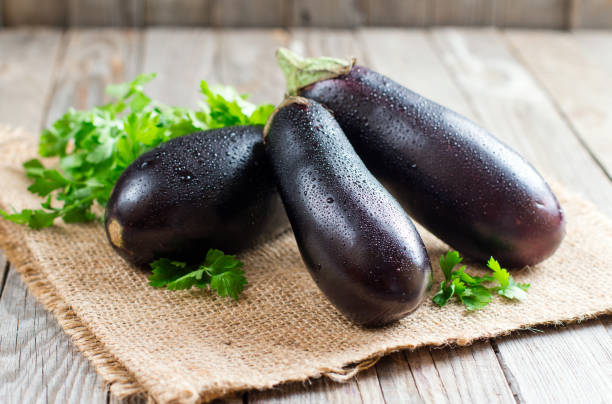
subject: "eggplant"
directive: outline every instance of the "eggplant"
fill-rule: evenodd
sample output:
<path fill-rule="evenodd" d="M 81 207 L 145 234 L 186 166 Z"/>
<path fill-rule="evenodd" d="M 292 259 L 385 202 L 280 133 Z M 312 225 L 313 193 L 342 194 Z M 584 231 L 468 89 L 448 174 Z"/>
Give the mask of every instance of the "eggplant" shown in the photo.
<path fill-rule="evenodd" d="M 303 98 L 293 97 L 285 100 L 270 117 L 264 131 L 266 151 L 303 260 L 314 281 L 336 308 L 353 322 L 366 326 L 380 326 L 401 318 L 416 309 L 422 301 L 431 285 L 431 265 L 423 243 L 412 222 L 400 205 L 370 173 L 358 156 L 330 112 L 320 104 Z"/>
<path fill-rule="evenodd" d="M 289 227 L 264 149 L 261 126 L 237 126 L 199 132 L 173 139 L 140 156 L 123 172 L 114 187 L 107 205 L 105 224 L 108 239 L 117 252 L 130 263 L 141 266 L 161 257 L 190 262 L 201 261 L 209 248 L 216 248 L 228 253 L 236 253 L 281 233 Z"/>
<path fill-rule="evenodd" d="M 541 175 L 517 153 L 469 119 L 410 90 L 371 69 L 348 62 L 325 63 L 330 58 L 303 60 L 285 50 L 279 50 L 278 57 L 292 91 L 321 103 L 331 110 L 358 154 L 371 171 L 399 201 L 410 216 L 438 237 L 465 255 L 485 262 L 491 255 L 509 267 L 520 267 L 537 264 L 553 254 L 565 235 L 564 213 L 557 199 Z"/>

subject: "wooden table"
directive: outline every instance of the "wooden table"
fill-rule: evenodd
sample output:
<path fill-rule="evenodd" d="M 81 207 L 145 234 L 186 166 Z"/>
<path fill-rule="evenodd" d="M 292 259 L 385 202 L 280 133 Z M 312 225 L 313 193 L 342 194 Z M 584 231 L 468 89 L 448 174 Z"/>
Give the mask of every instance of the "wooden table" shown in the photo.
<path fill-rule="evenodd" d="M 311 55 L 351 56 L 415 90 L 474 119 L 524 155 L 543 172 L 584 195 L 612 217 L 612 32 L 503 31 L 492 29 L 457 29 L 407 30 L 371 29 L 352 31 L 301 30 L 203 30 L 153 29 L 142 31 L 108 30 L 55 30 L 26 28 L 0 31 L 0 122 L 23 126 L 35 134 L 56 119 L 69 107 L 86 108 L 104 101 L 103 88 L 109 83 L 130 79 L 140 72 L 157 72 L 160 76 L 149 86 L 150 94 L 170 104 L 196 106 L 199 79 L 236 85 L 241 91 L 252 93 L 255 101 L 279 102 L 285 85 L 272 53 L 278 45 L 290 45 Z M 327 402 L 400 403 L 411 402 L 525 402 L 590 402 L 612 402 L 612 320 L 606 318 L 563 327 L 545 327 L 477 343 L 469 347 L 428 349 L 392 354 L 344 385 L 325 380 L 284 386 L 272 391 L 247 393 L 231 402 Z M 17 273 L 0 254 L 0 266 L 3 270 L 0 304 L 0 402 L 115 402 L 87 360 L 80 354 L 49 313 L 27 292 Z"/>

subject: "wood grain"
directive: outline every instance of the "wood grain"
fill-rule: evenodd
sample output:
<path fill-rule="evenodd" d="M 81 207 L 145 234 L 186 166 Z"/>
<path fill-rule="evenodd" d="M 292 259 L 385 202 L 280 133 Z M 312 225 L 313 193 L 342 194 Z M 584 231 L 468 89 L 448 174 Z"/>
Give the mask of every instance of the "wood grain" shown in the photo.
<path fill-rule="evenodd" d="M 393 26 L 416 27 L 424 27 L 429 24 L 432 4 L 434 3 L 429 0 L 386 0 L 381 7 L 381 0 L 361 0 L 361 5 L 366 24 L 373 26 Z"/>
<path fill-rule="evenodd" d="M 569 4 L 570 2 L 566 0 L 496 0 L 494 13 L 495 25 L 502 27 L 521 27 L 525 28 L 529 27 L 547 29 L 564 29 L 568 28 L 570 15 Z"/>
<path fill-rule="evenodd" d="M 289 24 L 291 26 L 306 26 L 317 27 L 340 28 L 346 28 L 355 27 L 361 24 L 364 18 L 363 11 L 360 6 L 361 3 L 354 0 L 337 0 L 333 1 L 325 0 L 310 0 L 306 1 L 300 0 L 293 0 Z"/>
<path fill-rule="evenodd" d="M 608 76 L 612 78 L 612 31 L 601 31 L 581 30 L 573 33 L 574 38 L 581 44 L 583 50 L 591 61 L 597 64 L 607 72 Z"/>
<path fill-rule="evenodd" d="M 491 345 L 486 341 L 467 348 L 434 350 L 423 349 L 405 353 L 413 381 L 407 374 L 401 377 L 414 385 L 422 399 L 428 402 L 486 402 L 495 396 L 499 402 L 513 402 L 513 397 Z M 448 72 L 443 67 L 440 59 L 427 36 L 421 31 L 379 29 L 360 30 L 358 43 L 364 43 L 364 63 L 378 71 L 393 78 L 401 84 L 431 99 L 470 117 L 474 117 L 471 109 Z M 405 387 L 392 380 L 397 376 L 392 373 L 388 382 L 381 381 L 385 398 L 389 395 L 400 398 L 406 395 Z M 393 392 L 393 388 L 401 390 Z M 382 373 L 379 369 L 379 379 Z"/>
<path fill-rule="evenodd" d="M 171 2 L 167 0 L 145 0 L 144 11 L 144 26 L 164 25 L 185 26 L 198 26 L 209 25 L 211 22 L 210 16 L 211 6 L 211 0 L 175 0 Z"/>
<path fill-rule="evenodd" d="M 88 27 L 106 26 L 139 27 L 143 26 L 144 6 L 144 0 L 67 0 L 68 10 L 68 25 L 73 26 L 90 26 Z"/>
<path fill-rule="evenodd" d="M 563 182 L 586 195 L 610 215 L 610 182 L 575 137 L 550 100 L 525 69 L 513 56 L 498 33 L 494 31 L 438 30 L 433 36 L 446 65 L 484 124 L 498 136 L 521 152 L 527 159 L 551 173 L 561 174 L 568 166 L 580 172 L 580 176 L 563 175 Z M 592 322 L 590 333 L 575 325 L 559 331 L 548 329 L 543 334 L 533 335 L 522 333 L 518 336 L 497 339 L 494 343 L 507 378 L 511 383 L 516 396 L 532 402 L 570 402 L 574 401 L 604 402 L 609 392 L 611 340 L 600 321 Z M 586 343 L 580 341 L 582 332 L 589 335 L 590 341 Z M 577 376 L 571 373 L 580 368 L 587 376 Z M 542 150 L 547 150 L 548 158 L 543 158 Z M 553 151 L 557 146 L 561 150 Z"/>
<path fill-rule="evenodd" d="M 107 402 L 108 391 L 87 360 L 78 351 L 50 314 L 30 296 L 15 270 L 10 270 L 0 302 L 0 314 L 3 326 L 0 330 L 0 357 L 2 373 L 0 379 L 7 382 L 0 383 L 0 397 L 6 397 L 8 402 Z M 26 112 L 39 120 L 32 125 L 38 128 L 44 120 L 48 125 L 71 105 L 84 109 L 100 103 L 104 100 L 103 88 L 107 83 L 124 80 L 136 74 L 139 63 L 139 35 L 127 32 L 103 30 L 88 31 L 72 31 L 65 38 L 66 47 L 59 62 L 54 85 L 51 86 L 51 76 L 37 94 L 24 93 L 18 102 L 18 106 L 34 105 L 40 110 Z M 48 38 L 60 38 L 57 33 L 45 31 L 41 39 L 37 39 L 39 53 L 37 59 L 33 56 L 21 60 L 23 49 L 18 46 L 22 42 L 28 46 L 30 41 L 16 40 L 14 45 L 6 48 L 17 54 L 7 53 L 9 60 L 20 59 L 15 66 L 24 74 L 34 74 L 45 59 L 55 60 L 56 56 L 44 54 L 43 46 L 49 46 Z M 41 98 L 46 99 L 50 93 L 50 112 L 43 117 L 44 104 L 37 101 Z M 30 32 L 19 29 L 16 34 Z"/>
<path fill-rule="evenodd" d="M 431 18 L 430 25 L 492 25 L 494 22 L 496 5 L 499 0 L 435 0 L 433 3 L 433 9 L 431 13 Z"/>
<path fill-rule="evenodd" d="M 287 17 L 289 12 L 290 2 L 281 0 L 211 0 L 210 18 L 210 24 L 214 27 L 222 27 L 226 28 L 235 27 L 278 27 L 286 25 Z"/>
<path fill-rule="evenodd" d="M 571 34 L 554 34 L 550 32 L 520 31 L 510 31 L 506 36 L 520 61 L 528 67 L 530 71 L 550 95 L 579 138 L 585 145 L 599 165 L 607 172 L 608 177 L 612 180 L 612 114 L 610 110 L 612 103 L 612 80 L 609 74 L 590 60 L 580 45 Z M 608 49 L 612 53 L 612 42 Z"/>
<path fill-rule="evenodd" d="M 215 68 L 215 65 L 219 50 L 219 34 L 212 30 L 200 30 L 165 28 L 146 29 L 144 36 L 142 71 L 146 73 L 157 72 L 157 77 L 146 88 L 147 93 L 152 97 L 161 101 L 165 104 L 193 108 L 197 108 L 198 102 L 202 100 L 200 89 L 200 81 L 206 79 L 210 84 L 217 83 L 221 80 L 219 70 Z M 159 52 L 162 48 L 165 52 Z"/>
<path fill-rule="evenodd" d="M 51 98 L 49 111 L 46 115 L 44 122 L 46 126 L 50 125 L 57 119 L 70 107 L 81 109 L 86 109 L 110 100 L 105 93 L 105 88 L 108 84 L 120 82 L 134 78 L 138 73 L 140 68 L 139 63 L 140 58 L 141 36 L 139 32 L 133 31 L 101 29 L 91 30 L 73 30 L 67 33 L 65 54 L 60 63 Z"/>
<path fill-rule="evenodd" d="M 581 28 L 595 28 L 599 29 L 606 28 L 612 28 L 612 2 L 609 0 L 573 0 L 571 3 L 571 23 L 570 28 L 574 29 Z"/>
<path fill-rule="evenodd" d="M 47 97 L 50 92 L 56 62 L 61 52 L 61 33 L 55 30 L 26 28 L 28 29 L 9 29 L 0 31 L 0 47 L 2 54 L 0 62 L 0 121 L 6 124 L 22 126 L 33 134 L 37 134 L 40 129 L 44 110 L 48 101 Z"/>
<path fill-rule="evenodd" d="M 264 102 L 278 104 L 282 100 L 285 89 L 283 76 L 274 56 L 277 48 L 281 46 L 287 46 L 290 36 L 283 30 L 227 30 L 221 33 L 218 57 L 216 67 L 219 71 L 221 83 L 234 86 L 241 93 L 247 93 L 251 95 L 249 99 L 253 102 L 260 103 Z M 248 37 L 248 44 L 244 41 Z"/>
<path fill-rule="evenodd" d="M 52 316 L 29 294 L 16 271 L 12 269 L 8 274 L 5 287 L 0 300 L 0 362 L 0 395 L 5 403 L 18 403 L 79 402 L 86 401 L 103 403 L 106 399 L 106 391 L 97 375 L 85 357 L 79 353 Z"/>
<path fill-rule="evenodd" d="M 44 1 L 30 0 L 3 0 L 3 4 L 0 4 L 0 13 L 3 13 L 4 25 L 8 26 L 29 25 L 41 25 L 64 26 L 67 24 L 67 9 L 65 0 L 48 0 Z"/>
<path fill-rule="evenodd" d="M 464 30 L 443 29 L 435 31 L 433 36 L 443 61 L 451 73 L 468 101 L 473 108 L 478 122 L 520 153 L 547 176 L 553 178 L 585 196 L 596 204 L 602 211 L 612 215 L 612 189 L 605 174 L 592 158 L 557 111 L 554 104 L 526 69 L 515 59 L 499 34 L 493 30 Z"/>

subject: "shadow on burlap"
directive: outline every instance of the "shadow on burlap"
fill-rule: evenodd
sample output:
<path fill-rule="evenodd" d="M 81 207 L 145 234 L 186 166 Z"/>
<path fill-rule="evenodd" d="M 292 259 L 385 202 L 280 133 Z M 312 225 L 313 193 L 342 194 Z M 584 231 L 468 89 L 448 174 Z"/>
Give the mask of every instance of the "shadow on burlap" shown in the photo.
<path fill-rule="evenodd" d="M 142 393 L 159 402 L 189 403 L 208 400 L 241 390 L 269 388 L 281 383 L 325 375 L 337 380 L 347 379 L 389 352 L 429 345 L 467 345 L 478 339 L 506 334 L 513 330 L 544 324 L 563 324 L 612 312 L 612 296 L 608 291 L 612 276 L 609 264 L 612 260 L 612 222 L 597 211 L 591 204 L 559 187 L 554 187 L 568 217 L 568 234 L 557 253 L 542 264 L 513 274 L 517 281 L 531 283 L 528 299 L 520 304 L 496 298 L 485 310 L 468 314 L 458 303 L 436 308 L 429 298 L 415 313 L 392 325 L 381 329 L 364 329 L 350 323 L 331 306 L 317 288 L 303 265 L 291 232 L 241 256 L 250 283 L 238 302 L 220 298 L 204 290 L 170 292 L 148 287 L 147 273 L 131 267 L 115 254 L 107 243 L 102 226 L 98 223 L 71 225 L 60 224 L 37 232 L 0 219 L 0 246 L 19 271 L 29 289 L 48 308 L 118 397 Z M 2 189 L 0 204 L 1 209 L 36 207 L 41 201 L 26 191 L 28 183 L 20 163 L 35 155 L 35 139 L 23 136 L 20 131 L 0 128 L 0 182 Z M 439 284 L 441 276 L 437 262 L 447 246 L 421 228 L 435 271 L 434 285 Z M 469 270 L 482 271 L 475 264 Z"/>

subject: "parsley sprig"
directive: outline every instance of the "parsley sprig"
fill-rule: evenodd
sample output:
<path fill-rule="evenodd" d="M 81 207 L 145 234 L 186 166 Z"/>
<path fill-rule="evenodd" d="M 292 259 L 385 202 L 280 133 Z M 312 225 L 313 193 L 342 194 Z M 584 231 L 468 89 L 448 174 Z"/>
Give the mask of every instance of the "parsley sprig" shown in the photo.
<path fill-rule="evenodd" d="M 263 125 L 275 106 L 268 104 L 257 106 L 247 101 L 246 96 L 227 86 L 209 86 L 205 81 L 201 82 L 201 91 L 205 99 L 197 110 L 167 106 L 150 98 L 143 90 L 144 85 L 154 79 L 155 74 L 143 74 L 128 82 L 107 87 L 107 93 L 114 99 L 110 103 L 84 111 L 70 109 L 49 128 L 44 130 L 40 136 L 39 153 L 40 157 L 59 157 L 59 162 L 56 166 L 48 168 L 37 158 L 24 163 L 26 175 L 34 181 L 27 190 L 44 198 L 40 209 L 28 209 L 10 213 L 0 210 L 0 215 L 6 219 L 38 229 L 51 226 L 57 217 L 68 223 L 92 221 L 98 216 L 91 209 L 96 204 L 105 207 L 113 187 L 121 173 L 141 154 L 173 138 L 197 131 L 234 125 Z"/>
<path fill-rule="evenodd" d="M 157 288 L 166 287 L 170 290 L 185 290 L 193 287 L 204 288 L 208 287 L 216 292 L 222 297 L 230 297 L 238 301 L 238 296 L 247 284 L 247 280 L 244 276 L 243 263 L 232 255 L 226 255 L 219 250 L 210 248 L 202 265 L 190 266 L 183 262 L 173 261 L 165 258 L 154 261 L 151 265 L 153 272 L 149 279 L 149 284 Z"/>
<path fill-rule="evenodd" d="M 440 257 L 440 266 L 445 278 L 440 285 L 440 289 L 433 298 L 434 303 L 444 307 L 453 296 L 458 298 L 465 306 L 467 310 L 472 311 L 484 308 L 492 299 L 494 292 L 509 299 L 522 300 L 527 296 L 527 291 L 530 285 L 516 282 L 508 272 L 492 257 L 488 260 L 487 267 L 492 270 L 492 274 L 480 277 L 467 274 L 465 265 L 456 270 L 453 269 L 463 260 L 457 251 L 450 251 Z"/>

